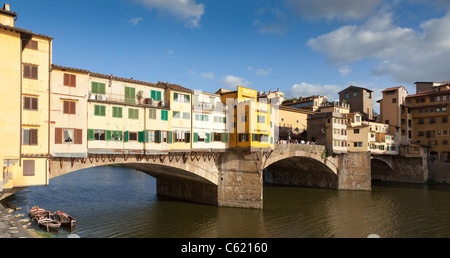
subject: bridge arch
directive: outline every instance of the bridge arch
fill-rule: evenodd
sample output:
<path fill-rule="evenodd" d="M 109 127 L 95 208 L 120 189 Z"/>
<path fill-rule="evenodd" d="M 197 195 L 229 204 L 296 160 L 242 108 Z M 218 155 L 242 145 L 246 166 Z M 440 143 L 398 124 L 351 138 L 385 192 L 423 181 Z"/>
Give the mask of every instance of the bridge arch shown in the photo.
<path fill-rule="evenodd" d="M 391 177 L 392 179 L 395 170 L 394 169 L 391 160 L 386 157 L 378 156 L 372 156 L 371 159 L 371 179 L 374 181 L 388 181 Z"/>

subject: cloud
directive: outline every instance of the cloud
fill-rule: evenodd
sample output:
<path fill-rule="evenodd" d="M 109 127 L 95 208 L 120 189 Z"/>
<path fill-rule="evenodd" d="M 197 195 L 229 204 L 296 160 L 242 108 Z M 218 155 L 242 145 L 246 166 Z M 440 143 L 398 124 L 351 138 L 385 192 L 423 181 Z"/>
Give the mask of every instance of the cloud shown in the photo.
<path fill-rule="evenodd" d="M 341 75 L 344 76 L 351 72 L 351 69 L 346 65 L 343 66 L 338 69 L 338 70 Z"/>
<path fill-rule="evenodd" d="M 214 77 L 215 77 L 213 72 L 203 72 L 205 73 L 200 73 L 199 75 L 204 78 L 209 79 L 214 79 Z"/>
<path fill-rule="evenodd" d="M 338 85 L 330 85 L 312 84 L 304 82 L 298 84 L 294 84 L 286 93 L 286 98 L 291 98 L 304 96 L 305 97 L 315 95 L 326 96 L 329 101 L 335 100 L 339 100 L 338 92 L 345 88 Z"/>
<path fill-rule="evenodd" d="M 130 23 L 134 25 L 135 26 L 137 26 L 139 22 L 143 21 L 143 18 L 139 18 L 141 17 L 137 18 L 132 18 L 128 20 L 128 23 Z"/>
<path fill-rule="evenodd" d="M 226 75 L 220 82 L 221 84 L 230 88 L 234 88 L 238 86 L 242 86 L 245 87 L 251 85 L 251 82 L 239 77 L 231 75 Z"/>
<path fill-rule="evenodd" d="M 173 16 L 183 20 L 188 27 L 199 27 L 199 23 L 202 16 L 204 14 L 205 8 L 204 4 L 197 4 L 195 0 L 136 0 L 142 3 L 148 8 L 152 9 L 156 9 L 161 12 L 170 14 Z"/>
<path fill-rule="evenodd" d="M 306 44 L 312 49 L 326 54 L 328 61 L 332 64 L 343 67 L 351 63 L 363 60 L 372 59 L 378 62 L 371 70 L 372 74 L 378 76 L 391 76 L 396 82 L 405 83 L 411 83 L 415 81 L 444 81 L 449 79 L 450 70 L 447 60 L 443 57 L 450 56 L 450 35 L 447 30 L 450 26 L 450 13 L 441 18 L 430 19 L 421 23 L 418 30 L 396 26 L 393 21 L 393 13 L 381 11 L 360 25 L 348 25 L 340 27 L 333 31 L 311 39 Z"/>
<path fill-rule="evenodd" d="M 251 71 L 255 71 L 255 74 L 262 76 L 270 75 L 273 71 L 273 69 L 271 68 L 261 69 L 263 68 L 257 68 L 256 70 L 253 68 L 249 66 L 249 67 L 246 68 Z"/>
<path fill-rule="evenodd" d="M 348 0 L 286 0 L 286 5 L 288 9 L 295 14 L 304 18 L 312 20 L 319 19 L 326 19 L 330 20 L 334 19 L 347 20 L 356 20 L 366 18 L 372 15 L 384 1 L 382 0 L 366 0 L 362 1 Z"/>

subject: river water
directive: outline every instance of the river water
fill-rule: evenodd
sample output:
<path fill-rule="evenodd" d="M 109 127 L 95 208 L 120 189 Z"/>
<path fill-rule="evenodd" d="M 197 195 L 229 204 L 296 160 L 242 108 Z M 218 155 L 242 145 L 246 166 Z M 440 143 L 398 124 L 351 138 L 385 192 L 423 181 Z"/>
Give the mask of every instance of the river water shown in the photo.
<path fill-rule="evenodd" d="M 364 238 L 371 234 L 376 234 L 383 238 L 450 238 L 450 185 L 410 184 L 388 183 L 373 183 L 372 191 L 344 191 L 309 188 L 270 186 L 264 186 L 264 209 L 260 210 L 216 207 L 160 197 L 156 196 L 156 179 L 133 169 L 118 167 L 97 167 L 68 174 L 50 180 L 49 186 L 39 186 L 26 188 L 5 200 L 23 209 L 19 211 L 14 211 L 14 215 L 21 213 L 27 218 L 27 208 L 38 206 L 52 211 L 61 210 L 73 215 L 77 220 L 76 226 L 71 230 L 61 228 L 58 232 L 54 232 L 55 237 L 66 237 L 70 234 L 75 234 L 83 238 L 281 238 Z M 42 231 L 36 224 L 32 223 L 32 228 Z"/>

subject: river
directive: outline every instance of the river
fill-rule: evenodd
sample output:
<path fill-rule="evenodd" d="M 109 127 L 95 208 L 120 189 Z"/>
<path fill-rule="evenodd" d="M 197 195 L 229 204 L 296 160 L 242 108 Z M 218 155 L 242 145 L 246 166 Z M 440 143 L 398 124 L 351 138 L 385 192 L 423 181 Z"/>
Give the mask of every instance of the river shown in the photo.
<path fill-rule="evenodd" d="M 383 238 L 450 238 L 450 185 L 426 184 L 374 183 L 371 191 L 344 191 L 309 188 L 274 186 L 264 186 L 264 209 L 260 210 L 216 207 L 160 197 L 156 196 L 156 179 L 133 169 L 118 167 L 97 167 L 68 174 L 50 180 L 49 186 L 37 186 L 27 188 L 9 197 L 5 201 L 22 208 L 13 215 L 24 214 L 27 218 L 27 209 L 35 205 L 52 211 L 61 210 L 73 215 L 77 220 L 76 226 L 71 230 L 61 228 L 58 232 L 54 232 L 55 237 L 66 237 L 70 234 L 75 234 L 83 238 L 364 238 L 371 234 L 376 234 Z M 31 228 L 45 232 L 32 222 Z"/>

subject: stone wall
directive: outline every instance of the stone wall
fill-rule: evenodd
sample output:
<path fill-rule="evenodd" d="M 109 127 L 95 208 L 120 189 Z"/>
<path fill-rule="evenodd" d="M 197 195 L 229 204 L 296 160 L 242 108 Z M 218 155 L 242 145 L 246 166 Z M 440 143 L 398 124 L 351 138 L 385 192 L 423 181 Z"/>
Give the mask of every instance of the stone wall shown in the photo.
<path fill-rule="evenodd" d="M 350 153 L 338 155 L 338 189 L 345 190 L 371 190 L 371 175 L 370 152 L 348 152 Z"/>
<path fill-rule="evenodd" d="M 450 183 L 450 162 L 443 161 L 439 160 L 436 161 L 429 161 L 428 164 L 428 172 L 429 170 L 428 176 L 429 174 L 428 179 L 431 181 L 442 183 Z"/>

